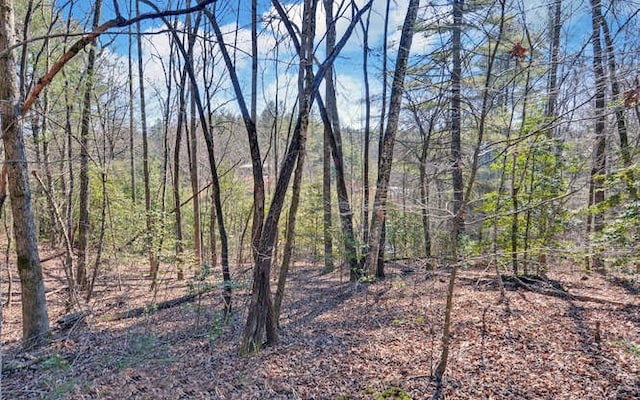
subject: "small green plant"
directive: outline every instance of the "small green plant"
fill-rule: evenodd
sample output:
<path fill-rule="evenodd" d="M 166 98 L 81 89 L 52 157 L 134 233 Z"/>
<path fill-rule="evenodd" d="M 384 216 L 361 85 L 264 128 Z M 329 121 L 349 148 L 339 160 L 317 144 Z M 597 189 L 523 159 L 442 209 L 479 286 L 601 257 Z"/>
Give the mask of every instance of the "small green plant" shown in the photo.
<path fill-rule="evenodd" d="M 216 312 L 214 318 L 213 323 L 208 335 L 208 339 L 211 343 L 215 343 L 222 335 L 223 331 L 223 326 L 227 323 L 230 316 L 227 316 L 226 321 L 223 317 L 223 312 Z"/>
<path fill-rule="evenodd" d="M 60 371 L 65 370 L 69 368 L 69 364 L 67 360 L 63 356 L 58 353 L 55 353 L 43 360 L 42 364 L 44 368 L 50 371 Z"/>
<path fill-rule="evenodd" d="M 392 386 L 385 390 L 381 393 L 374 393 L 374 400 L 385 400 L 389 399 L 406 400 L 412 400 L 411 396 L 401 388 Z"/>
<path fill-rule="evenodd" d="M 372 275 L 367 275 L 360 277 L 359 280 L 360 283 L 375 283 L 377 280 L 376 276 Z"/>
<path fill-rule="evenodd" d="M 194 294 L 206 290 L 210 289 L 210 284 L 205 280 L 211 276 L 211 266 L 209 262 L 205 262 L 200 264 L 193 277 L 189 280 L 188 285 L 188 290 L 189 294 Z"/>
<path fill-rule="evenodd" d="M 68 394 L 77 386 L 79 382 L 79 378 L 73 378 L 58 385 L 53 388 L 50 392 L 45 398 L 49 400 L 65 398 L 67 394 Z"/>
<path fill-rule="evenodd" d="M 625 350 L 629 353 L 634 355 L 640 357 L 640 344 L 633 342 L 628 342 L 627 344 L 626 342 L 626 346 Z"/>
<path fill-rule="evenodd" d="M 398 289 L 402 289 L 406 288 L 406 284 L 403 280 L 397 279 L 398 280 L 394 280 L 392 283 L 393 288 Z"/>
<path fill-rule="evenodd" d="M 155 313 L 157 310 L 157 304 L 155 303 L 151 304 L 144 307 L 144 313 L 145 315 L 149 315 Z"/>
<path fill-rule="evenodd" d="M 636 356 L 640 357 L 640 344 L 630 341 L 629 342 L 621 340 L 617 340 L 610 343 L 615 347 L 622 348 L 624 351 L 635 356 Z"/>

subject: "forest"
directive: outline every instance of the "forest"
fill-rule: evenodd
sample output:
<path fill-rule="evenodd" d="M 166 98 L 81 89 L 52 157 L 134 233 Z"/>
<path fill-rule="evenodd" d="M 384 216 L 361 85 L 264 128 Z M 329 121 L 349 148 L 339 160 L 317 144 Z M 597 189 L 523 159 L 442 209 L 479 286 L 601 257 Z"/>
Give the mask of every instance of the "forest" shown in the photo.
<path fill-rule="evenodd" d="M 0 181 L 0 399 L 640 399 L 640 75 L 640 2 L 633 0 L 169 0 L 0 0 L 0 116 L 3 154 Z"/>

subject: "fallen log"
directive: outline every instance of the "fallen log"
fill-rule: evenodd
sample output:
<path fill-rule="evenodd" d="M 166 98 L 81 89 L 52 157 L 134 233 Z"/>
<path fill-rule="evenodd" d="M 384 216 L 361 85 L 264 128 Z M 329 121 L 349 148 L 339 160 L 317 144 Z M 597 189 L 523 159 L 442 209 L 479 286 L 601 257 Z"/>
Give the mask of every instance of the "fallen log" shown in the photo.
<path fill-rule="evenodd" d="M 108 315 L 101 320 L 110 322 L 139 317 L 140 316 L 158 311 L 167 309 L 190 302 L 205 294 L 212 292 L 216 287 L 207 287 L 197 292 L 188 294 L 184 296 L 158 303 L 154 303 L 117 313 L 113 315 Z"/>
<path fill-rule="evenodd" d="M 548 296 L 555 297 L 567 300 L 571 300 L 587 302 L 592 302 L 600 304 L 606 304 L 624 307 L 630 307 L 635 306 L 635 304 L 622 302 L 598 297 L 583 295 L 569 293 L 568 291 L 562 291 L 555 289 L 546 289 L 527 284 L 519 278 L 514 276 L 513 279 L 517 286 L 532 292 Z"/>
<path fill-rule="evenodd" d="M 613 305 L 623 307 L 634 307 L 639 306 L 636 304 L 617 301 L 599 297 L 570 293 L 566 290 L 552 289 L 548 289 L 529 284 L 518 277 L 509 275 L 508 277 L 503 276 L 502 278 L 512 282 L 516 287 L 520 287 L 528 291 L 548 296 L 560 298 L 567 300 L 586 302 L 591 302 L 601 304 Z M 482 274 L 480 275 L 461 275 L 457 277 L 458 280 L 462 280 L 474 283 L 481 281 L 496 280 L 496 274 Z M 447 273 L 437 272 L 433 275 L 442 276 L 448 275 Z M 542 278 L 539 282 L 545 282 Z"/>

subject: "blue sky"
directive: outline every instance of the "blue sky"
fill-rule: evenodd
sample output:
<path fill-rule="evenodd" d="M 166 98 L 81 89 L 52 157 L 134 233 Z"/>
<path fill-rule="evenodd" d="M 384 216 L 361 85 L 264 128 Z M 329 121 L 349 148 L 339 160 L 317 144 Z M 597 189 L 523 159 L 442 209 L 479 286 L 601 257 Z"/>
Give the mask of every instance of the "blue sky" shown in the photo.
<path fill-rule="evenodd" d="M 341 119 L 344 124 L 357 128 L 363 125 L 364 106 L 362 102 L 364 91 L 362 76 L 362 31 L 358 27 L 336 63 L 336 73 Z M 279 63 L 278 72 L 279 81 L 276 86 L 273 63 L 275 42 L 273 29 L 264 23 L 260 29 L 259 51 L 260 55 L 258 108 L 263 109 L 266 100 L 275 98 L 276 90 L 280 95 L 280 100 L 287 99 L 290 107 L 295 100 L 290 93 L 295 93 L 295 82 L 297 71 L 295 57 L 282 46 L 279 54 L 283 61 Z M 227 1 L 218 0 L 217 6 L 222 30 L 226 33 L 227 45 L 237 40 L 237 69 L 248 101 L 250 80 L 249 76 L 250 63 L 248 57 L 242 54 L 250 52 L 250 2 L 245 0 Z M 143 57 L 145 61 L 145 77 L 147 84 L 159 91 L 164 91 L 164 78 L 162 74 L 161 60 L 168 61 L 170 54 L 168 35 L 152 34 L 164 28 L 159 20 L 144 21 L 143 30 L 147 33 L 143 41 Z M 588 39 L 590 20 L 587 10 L 588 2 L 564 0 L 565 14 L 572 17 L 565 21 L 565 32 L 572 32 L 571 41 L 582 43 Z M 369 46 L 379 55 L 383 40 L 383 17 L 386 0 L 374 0 L 371 16 Z M 395 54 L 401 26 L 405 16 L 408 0 L 392 1 L 389 28 L 390 55 Z M 545 24 L 548 13 L 547 0 L 519 0 L 520 7 L 527 9 L 527 23 L 533 26 Z M 108 56 L 125 62 L 128 42 L 127 35 L 119 35 L 104 53 Z M 381 92 L 380 56 L 371 56 L 370 61 L 370 78 L 371 90 L 374 97 Z M 432 44 L 422 35 L 415 35 L 412 52 L 418 54 L 427 52 Z M 233 92 L 227 88 L 221 91 L 218 101 L 236 113 Z M 302 6 L 301 1 L 284 4 L 294 22 L 299 23 Z M 320 4 L 317 21 L 316 37 L 320 40 L 326 32 L 324 12 Z M 74 14 L 85 18 L 91 14 L 90 2 L 81 2 L 75 6 Z M 105 0 L 101 22 L 114 17 L 113 1 Z M 264 16 L 274 12 L 269 1 L 259 0 L 259 15 Z M 349 21 L 350 11 L 338 21 L 338 39 L 342 34 Z M 440 1 L 442 16 L 428 16 L 442 20 L 449 17 L 447 1 Z M 121 1 L 119 3 L 121 13 L 126 17 L 130 14 L 129 0 Z M 185 5 L 156 1 L 159 7 L 174 9 Z M 324 57 L 324 43 L 320 43 L 319 59 Z M 218 68 L 219 73 L 225 75 L 226 71 L 222 64 Z M 147 6 L 141 5 L 142 13 L 151 11 Z M 366 0 L 356 0 L 357 5 L 362 6 Z M 102 44 L 113 38 L 103 37 Z M 389 62 L 389 68 L 393 68 L 393 58 Z M 293 65 L 287 67 L 287 61 L 293 61 Z M 375 104 L 373 114 L 377 113 Z M 240 22 L 236 26 L 236 17 Z M 338 8 L 339 2 L 333 7 Z"/>
<path fill-rule="evenodd" d="M 348 126 L 362 125 L 364 89 L 362 83 L 362 31 L 358 27 L 336 64 L 336 75 L 339 94 L 340 110 L 344 111 L 342 119 Z M 279 82 L 276 86 L 273 63 L 275 42 L 273 29 L 265 23 L 258 29 L 261 31 L 259 44 L 260 62 L 259 92 L 258 100 L 259 108 L 263 108 L 266 100 L 275 98 L 275 91 L 280 90 L 280 100 L 289 99 L 289 103 L 294 104 L 290 94 L 294 91 L 297 68 L 293 54 L 287 54 L 286 46 L 281 46 L 279 54 L 283 60 L 278 67 Z M 250 52 L 250 3 L 246 1 L 218 2 L 218 14 L 228 45 L 236 40 L 239 50 L 237 54 L 238 65 L 237 69 L 248 97 L 250 61 L 243 53 Z M 165 28 L 159 20 L 150 20 L 143 23 L 143 29 L 147 34 L 143 40 L 143 57 L 145 61 L 145 78 L 149 84 L 162 90 L 164 83 L 160 59 L 168 60 L 170 52 L 168 36 L 152 34 Z M 385 0 L 375 0 L 371 18 L 369 46 L 380 49 L 382 43 L 382 29 Z M 109 47 L 104 51 L 107 56 L 125 59 L 128 51 L 128 41 L 125 28 L 121 35 L 114 36 L 103 36 L 101 43 L 109 43 Z M 392 3 L 390 19 L 389 40 L 391 44 L 398 40 L 402 23 L 406 9 L 407 0 Z M 380 61 L 372 58 L 370 62 L 371 84 L 373 93 L 379 92 L 381 87 L 379 77 Z M 75 6 L 73 14 L 79 18 L 88 22 L 91 11 L 91 4 L 83 2 Z M 284 4 L 294 21 L 299 24 L 302 5 L 298 3 Z M 324 12 L 320 6 L 316 33 L 319 41 L 324 35 L 326 30 L 324 16 Z M 114 17 L 113 2 L 106 0 L 103 7 L 102 22 Z M 351 8 L 344 8 L 348 11 L 337 23 L 339 39 L 349 22 Z M 259 12 L 262 17 L 275 12 L 268 1 L 259 1 Z M 126 17 L 130 14 L 129 1 L 119 1 L 120 12 Z M 220 103 L 226 103 L 235 96 L 228 90 L 221 94 Z M 319 58 L 324 57 L 324 43 L 320 43 Z M 141 5 L 141 13 L 152 11 L 148 7 Z M 162 8 L 176 8 L 176 5 L 170 6 L 156 2 Z M 356 0 L 360 7 L 366 0 Z M 288 61 L 295 63 L 287 67 Z M 236 17 L 240 22 L 236 26 Z M 334 7 L 338 10 L 339 2 Z"/>

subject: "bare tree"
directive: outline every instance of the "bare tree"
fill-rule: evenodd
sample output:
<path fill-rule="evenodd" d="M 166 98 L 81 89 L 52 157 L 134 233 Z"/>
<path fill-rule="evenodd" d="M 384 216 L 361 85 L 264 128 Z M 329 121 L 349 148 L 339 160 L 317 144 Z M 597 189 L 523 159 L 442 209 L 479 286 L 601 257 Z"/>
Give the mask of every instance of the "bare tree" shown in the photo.
<path fill-rule="evenodd" d="M 605 97 L 606 85 L 606 77 L 603 64 L 603 54 L 601 40 L 602 21 L 600 0 L 591 0 L 592 22 L 592 34 L 591 41 L 593 48 L 593 66 L 595 81 L 595 137 L 593 166 L 590 173 L 589 188 L 589 206 L 597 206 L 605 201 L 604 179 L 606 172 L 606 133 L 605 129 L 606 117 L 606 101 Z M 587 229 L 587 235 L 594 233 L 601 233 L 604 228 L 604 211 L 598 210 L 593 212 L 593 217 L 589 214 Z M 590 266 L 598 270 L 604 268 L 604 261 L 597 250 L 591 258 Z"/>
<path fill-rule="evenodd" d="M 381 239 L 385 217 L 394 146 L 398 127 L 404 87 L 404 83 L 419 5 L 420 0 L 410 0 L 403 25 L 392 85 L 388 119 L 382 143 L 382 149 L 378 167 L 378 176 L 374 201 L 374 207 L 369 237 L 368 252 L 366 259 L 366 269 L 371 276 L 379 276 L 378 259 L 381 243 Z"/>
<path fill-rule="evenodd" d="M 457 247 L 459 233 L 464 230 L 464 211 L 461 211 L 463 198 L 462 154 L 461 147 L 461 85 L 462 65 L 461 56 L 462 44 L 461 37 L 464 0 L 453 0 L 452 51 L 451 95 L 451 107 L 450 111 L 451 129 L 451 162 L 453 189 L 454 194 L 453 203 L 452 236 L 452 246 Z"/>
<path fill-rule="evenodd" d="M 2 138 L 5 150 L 5 163 L 3 167 L 8 177 L 8 186 L 11 203 L 18 269 L 21 283 L 22 297 L 23 342 L 26 347 L 47 343 L 49 331 L 49 322 L 41 267 L 39 258 L 33 211 L 31 205 L 31 193 L 29 183 L 28 167 L 25 152 L 22 122 L 22 114 L 28 109 L 20 105 L 17 66 L 13 49 L 15 45 L 14 3 L 10 0 L 0 0 L 0 53 L 4 53 L 0 60 L 0 76 L 4 77 L 0 82 L 1 116 Z M 3 202 L 6 193 L 0 193 Z M 4 189 L 4 181 L 1 187 Z"/>
<path fill-rule="evenodd" d="M 78 257 L 77 264 L 76 281 L 79 286 L 80 290 L 87 290 L 88 286 L 87 269 L 87 255 L 89 243 L 89 232 L 90 228 L 89 213 L 89 142 L 88 140 L 91 127 L 91 101 L 93 94 L 93 80 L 96 55 L 95 41 L 89 47 L 87 63 L 85 73 L 85 84 L 83 98 L 83 104 L 81 120 L 80 145 L 80 190 L 79 194 L 80 198 L 79 210 L 78 235 Z M 92 25 L 92 29 L 96 30 L 99 25 L 102 4 L 102 0 L 97 0 L 94 6 L 94 12 Z"/>
<path fill-rule="evenodd" d="M 333 260 L 332 216 L 331 185 L 331 148 L 329 135 L 331 131 L 331 126 L 325 126 L 323 141 L 323 170 L 322 177 L 323 219 L 324 262 L 324 270 L 328 272 L 333 271 L 334 267 Z M 323 0 L 327 30 L 326 45 L 326 54 L 330 53 L 335 43 L 335 24 L 333 18 L 333 0 Z M 334 108 L 331 102 L 335 102 L 335 89 L 333 83 L 333 68 L 329 68 L 327 72 L 326 83 L 326 96 L 329 108 L 331 113 Z M 333 131 L 339 124 L 338 116 L 331 114 L 330 121 L 333 125 Z"/>
<path fill-rule="evenodd" d="M 158 265 L 158 261 L 154 251 L 154 246 L 152 245 L 153 235 L 153 222 L 151 198 L 149 163 L 149 155 L 148 132 L 146 110 L 146 104 L 144 74 L 142 48 L 142 34 L 140 20 L 136 24 L 136 34 L 138 57 L 138 70 L 140 113 L 140 120 L 142 137 L 143 155 L 143 175 L 146 223 L 146 227 L 145 242 L 149 258 L 150 276 L 152 281 L 151 288 L 155 287 L 157 283 Z M 136 0 L 136 13 L 139 18 L 140 14 L 140 0 Z"/>

